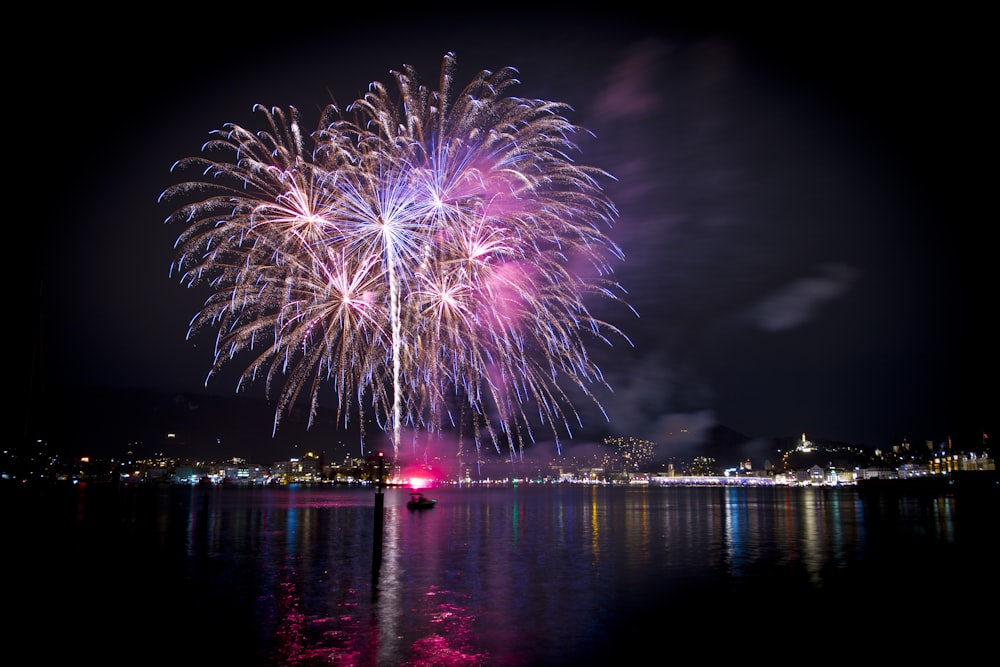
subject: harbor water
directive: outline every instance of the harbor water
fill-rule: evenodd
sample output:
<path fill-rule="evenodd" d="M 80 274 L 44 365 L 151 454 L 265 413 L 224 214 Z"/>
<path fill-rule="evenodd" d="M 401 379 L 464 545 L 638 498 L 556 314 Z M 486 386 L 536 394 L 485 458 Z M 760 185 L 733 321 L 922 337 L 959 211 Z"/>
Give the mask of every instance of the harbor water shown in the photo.
<path fill-rule="evenodd" d="M 905 659 L 972 656 L 995 636 L 997 614 L 997 493 L 862 492 L 852 487 L 677 488 L 567 484 L 431 488 L 424 495 L 438 501 L 431 510 L 407 509 L 408 489 L 314 485 L 267 487 L 138 484 L 117 486 L 92 483 L 3 488 L 6 598 L 14 619 L 4 625 L 4 646 L 17 645 L 48 664 L 95 660 L 101 665 L 333 665 L 375 667 L 449 665 L 505 666 L 626 664 L 685 655 L 731 660 L 765 657 Z"/>

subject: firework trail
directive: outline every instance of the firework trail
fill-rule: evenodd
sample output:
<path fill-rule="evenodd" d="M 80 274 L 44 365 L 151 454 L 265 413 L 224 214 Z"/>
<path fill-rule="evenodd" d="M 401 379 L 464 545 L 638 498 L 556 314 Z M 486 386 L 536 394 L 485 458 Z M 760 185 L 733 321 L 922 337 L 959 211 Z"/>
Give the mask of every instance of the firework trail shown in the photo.
<path fill-rule="evenodd" d="M 197 169 L 197 177 L 170 187 L 160 197 L 176 206 L 166 221 L 182 225 L 171 270 L 186 286 L 208 286 L 210 295 L 191 322 L 189 337 L 207 328 L 216 332 L 215 356 L 208 378 L 240 357 L 246 364 L 237 389 L 263 377 L 267 395 L 278 394 L 273 429 L 298 400 L 308 399 L 310 427 L 318 409 L 321 387 L 329 386 L 336 397 L 336 417 L 346 425 L 354 414 L 363 424 L 369 408 L 381 429 L 390 432 L 397 456 L 401 429 L 471 428 L 477 450 L 487 438 L 499 453 L 503 445 L 513 455 L 534 439 L 533 424 L 548 425 L 558 448 L 562 431 L 571 437 L 569 416 L 582 423 L 562 383 L 571 383 L 597 404 L 591 385 L 606 385 L 585 344 L 625 336 L 617 328 L 592 316 L 584 302 L 592 295 L 624 302 L 609 262 L 622 259 L 620 250 L 606 235 L 618 214 L 598 182 L 609 174 L 574 162 L 576 128 L 565 119 L 566 105 L 504 95 L 516 81 L 516 70 L 482 71 L 463 89 L 453 94 L 454 55 L 445 56 L 438 91 L 427 89 L 410 66 L 394 73 L 395 91 L 375 81 L 365 95 L 343 110 L 332 102 L 323 112 L 316 132 L 304 137 L 298 110 L 257 107 L 267 127 L 255 133 L 230 123 L 212 133 L 200 156 L 179 160 L 174 169 Z"/>

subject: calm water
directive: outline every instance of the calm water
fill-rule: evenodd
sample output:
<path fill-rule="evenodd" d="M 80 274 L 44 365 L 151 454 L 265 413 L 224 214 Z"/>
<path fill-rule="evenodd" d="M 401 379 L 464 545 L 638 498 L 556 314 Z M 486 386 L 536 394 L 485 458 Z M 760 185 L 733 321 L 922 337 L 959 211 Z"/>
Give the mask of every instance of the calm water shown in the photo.
<path fill-rule="evenodd" d="M 375 489 L 314 487 L 256 488 L 160 486 L 66 487 L 3 490 L 8 609 L 16 610 L 14 621 L 4 625 L 4 646 L 18 641 L 55 663 L 89 656 L 107 664 L 423 666 L 436 665 L 508 666 L 621 664 L 657 656 L 656 664 L 681 655 L 728 656 L 736 662 L 758 654 L 780 657 L 805 651 L 851 657 L 944 657 L 973 648 L 984 632 L 995 637 L 997 608 L 997 496 L 861 494 L 852 488 L 629 488 L 573 485 L 434 489 L 427 494 L 439 500 L 435 510 L 408 511 L 406 490 L 385 489 L 380 563 L 375 566 Z"/>

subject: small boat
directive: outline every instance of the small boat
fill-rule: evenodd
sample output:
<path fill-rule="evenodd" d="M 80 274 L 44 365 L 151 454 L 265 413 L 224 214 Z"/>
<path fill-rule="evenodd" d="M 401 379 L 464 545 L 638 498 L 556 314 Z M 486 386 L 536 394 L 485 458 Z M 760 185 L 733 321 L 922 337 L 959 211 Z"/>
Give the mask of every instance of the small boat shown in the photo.
<path fill-rule="evenodd" d="M 437 500 L 435 499 L 429 499 L 419 492 L 412 492 L 410 495 L 410 499 L 407 504 L 408 509 L 430 509 L 435 507 Z"/>

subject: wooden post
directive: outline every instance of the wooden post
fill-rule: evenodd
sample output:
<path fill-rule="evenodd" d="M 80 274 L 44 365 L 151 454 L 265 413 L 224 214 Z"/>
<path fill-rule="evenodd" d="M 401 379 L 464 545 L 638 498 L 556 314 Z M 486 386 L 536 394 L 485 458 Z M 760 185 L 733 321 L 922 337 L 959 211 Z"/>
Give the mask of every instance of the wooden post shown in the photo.
<path fill-rule="evenodd" d="M 382 485 L 384 466 L 384 454 L 380 451 L 378 455 L 378 476 L 376 486 L 373 538 L 372 584 L 373 596 L 377 588 L 382 555 L 384 512 L 384 496 L 382 490 Z"/>

